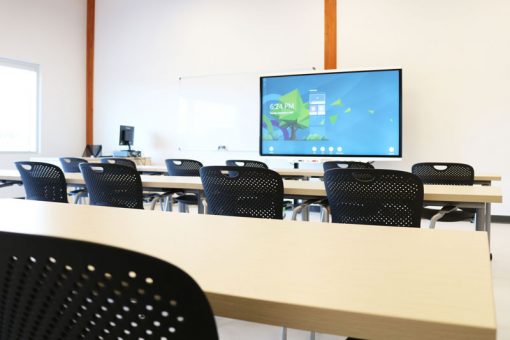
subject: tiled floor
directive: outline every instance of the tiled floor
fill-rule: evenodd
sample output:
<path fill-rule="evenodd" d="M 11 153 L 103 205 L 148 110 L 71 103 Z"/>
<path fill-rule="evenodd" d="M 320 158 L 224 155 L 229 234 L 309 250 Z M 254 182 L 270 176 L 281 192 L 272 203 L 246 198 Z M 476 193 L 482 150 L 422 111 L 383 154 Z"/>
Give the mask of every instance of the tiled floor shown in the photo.
<path fill-rule="evenodd" d="M 510 339 L 510 224 L 492 224 L 493 281 L 496 307 L 497 323 L 498 333 L 497 340 L 503 340 Z M 281 328 L 277 327 L 223 318 L 216 318 L 221 340 L 274 340 L 281 339 Z M 444 229 L 473 230 L 475 225 L 467 222 L 445 223 L 438 222 L 437 229 Z M 288 340 L 300 340 L 309 339 L 309 333 L 303 331 L 290 329 L 288 332 Z M 317 334 L 316 340 L 337 340 L 344 339 L 344 337 L 322 334 Z M 428 225 L 428 221 L 423 221 L 422 226 Z"/>

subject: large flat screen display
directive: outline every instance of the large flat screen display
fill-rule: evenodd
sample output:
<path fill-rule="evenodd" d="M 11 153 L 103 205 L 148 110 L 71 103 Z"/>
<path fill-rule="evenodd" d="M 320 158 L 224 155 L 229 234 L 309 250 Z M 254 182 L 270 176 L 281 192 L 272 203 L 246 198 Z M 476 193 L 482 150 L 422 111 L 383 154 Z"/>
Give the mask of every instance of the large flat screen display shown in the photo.
<path fill-rule="evenodd" d="M 384 70 L 358 71 L 268 76 L 260 77 L 260 104 L 261 112 L 259 153 L 264 156 L 291 156 L 373 158 L 402 158 L 401 131 L 402 116 L 401 111 L 401 69 L 386 69 Z"/>

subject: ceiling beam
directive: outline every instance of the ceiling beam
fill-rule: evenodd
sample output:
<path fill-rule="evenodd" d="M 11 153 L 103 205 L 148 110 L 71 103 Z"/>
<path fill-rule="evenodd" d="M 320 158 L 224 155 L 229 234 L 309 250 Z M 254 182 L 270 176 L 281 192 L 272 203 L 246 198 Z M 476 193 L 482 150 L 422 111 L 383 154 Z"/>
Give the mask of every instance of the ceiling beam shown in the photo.
<path fill-rule="evenodd" d="M 324 69 L 337 69 L 337 0 L 324 0 L 324 24 Z"/>
<path fill-rule="evenodd" d="M 94 46 L 95 24 L 95 0 L 87 0 L 87 27 L 86 50 L 86 144 L 93 144 L 93 118 L 94 96 L 93 98 L 94 90 Z"/>

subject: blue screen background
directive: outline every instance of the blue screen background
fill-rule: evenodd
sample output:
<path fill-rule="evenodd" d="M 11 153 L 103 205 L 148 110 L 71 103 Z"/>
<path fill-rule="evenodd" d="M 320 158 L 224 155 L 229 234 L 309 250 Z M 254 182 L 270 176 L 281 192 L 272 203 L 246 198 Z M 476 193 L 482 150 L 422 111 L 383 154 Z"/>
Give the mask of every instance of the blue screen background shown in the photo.
<path fill-rule="evenodd" d="M 261 113 L 263 117 L 261 127 L 261 155 L 353 156 L 400 156 L 400 70 L 373 71 L 266 77 L 261 77 Z"/>

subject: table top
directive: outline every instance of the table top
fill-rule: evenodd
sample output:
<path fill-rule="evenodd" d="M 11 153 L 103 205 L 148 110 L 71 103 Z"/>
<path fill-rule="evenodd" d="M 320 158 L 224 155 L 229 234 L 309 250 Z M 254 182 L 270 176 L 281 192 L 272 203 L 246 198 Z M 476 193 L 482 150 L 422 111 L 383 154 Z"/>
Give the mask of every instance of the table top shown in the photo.
<path fill-rule="evenodd" d="M 424 185 L 424 201 L 450 202 L 485 203 L 502 203 L 502 193 L 501 188 L 493 186 L 462 186 L 440 185 Z M 142 175 L 141 177 L 144 188 L 167 189 L 202 190 L 203 186 L 199 177 L 167 176 L 158 176 Z M 284 192 L 286 196 L 313 197 L 326 197 L 326 192 L 323 181 L 306 181 L 284 180 Z M 84 185 L 84 179 L 80 173 L 65 173 L 67 184 Z M 17 170 L 0 170 L 0 180 L 20 180 L 21 178 Z"/>
<path fill-rule="evenodd" d="M 487 233 L 411 228 L 403 228 L 272 220 L 176 213 L 17 200 L 1 199 L 0 204 L 0 230 L 61 237 L 103 243 L 149 254 L 177 265 L 193 276 L 207 294 L 216 315 L 335 334 L 366 338 L 417 339 L 496 339 L 496 326 Z"/>
<path fill-rule="evenodd" d="M 282 168 L 276 168 L 271 170 L 278 172 L 282 176 L 305 177 L 323 177 L 324 173 L 323 169 L 304 169 Z M 142 172 L 167 173 L 167 169 L 165 165 L 140 165 L 136 168 Z M 486 174 L 483 173 L 479 174 L 475 174 L 475 181 L 482 182 L 501 181 L 501 176 L 496 174 Z"/>

